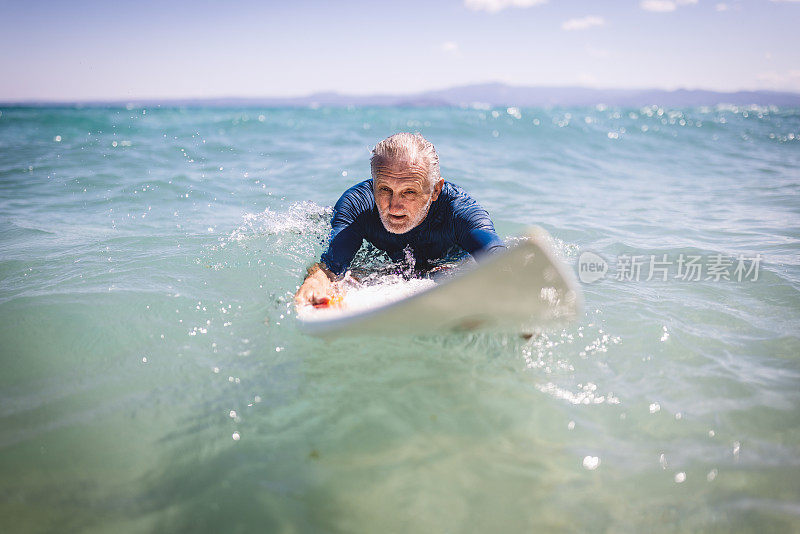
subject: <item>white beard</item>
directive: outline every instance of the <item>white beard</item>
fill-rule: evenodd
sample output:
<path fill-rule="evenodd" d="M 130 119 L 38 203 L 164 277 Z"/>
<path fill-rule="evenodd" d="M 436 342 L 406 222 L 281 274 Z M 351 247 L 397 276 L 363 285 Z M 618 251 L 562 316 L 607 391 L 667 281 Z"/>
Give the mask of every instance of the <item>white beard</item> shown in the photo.
<path fill-rule="evenodd" d="M 412 220 L 397 231 L 390 228 L 382 213 L 378 210 L 380 220 L 387 231 L 394 234 L 403 234 L 410 231 L 416 227 L 425 219 L 427 215 L 433 200 L 432 199 L 433 195 L 431 195 L 423 209 L 420 212 L 416 219 Z"/>

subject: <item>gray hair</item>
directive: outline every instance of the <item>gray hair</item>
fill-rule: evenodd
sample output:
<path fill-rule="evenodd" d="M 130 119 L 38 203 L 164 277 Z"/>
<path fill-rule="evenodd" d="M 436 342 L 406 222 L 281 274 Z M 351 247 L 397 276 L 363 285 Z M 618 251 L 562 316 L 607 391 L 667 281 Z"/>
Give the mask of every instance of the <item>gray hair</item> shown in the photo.
<path fill-rule="evenodd" d="M 372 178 L 376 179 L 376 166 L 381 161 L 424 162 L 428 170 L 428 183 L 431 188 L 440 178 L 438 155 L 433 144 L 426 140 L 422 135 L 403 132 L 391 136 L 378 143 L 373 150 L 370 162 Z"/>

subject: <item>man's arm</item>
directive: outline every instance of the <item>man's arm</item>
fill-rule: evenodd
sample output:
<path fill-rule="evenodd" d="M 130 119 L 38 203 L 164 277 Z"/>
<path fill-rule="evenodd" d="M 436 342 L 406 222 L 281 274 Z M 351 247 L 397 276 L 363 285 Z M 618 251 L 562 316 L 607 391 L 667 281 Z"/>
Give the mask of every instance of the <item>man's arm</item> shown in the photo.
<path fill-rule="evenodd" d="M 463 236 L 461 246 L 477 260 L 489 255 L 491 255 L 506 249 L 505 243 L 499 237 L 493 228 L 478 227 L 466 231 Z"/>
<path fill-rule="evenodd" d="M 454 209 L 454 225 L 458 244 L 477 260 L 483 257 L 505 250 L 505 244 L 496 233 L 493 223 L 488 213 L 482 206 L 472 199 L 468 198 L 460 202 Z"/>
<path fill-rule="evenodd" d="M 364 238 L 363 229 L 359 223 L 359 217 L 375 203 L 372 197 L 364 191 L 366 183 L 363 182 L 347 190 L 336 203 L 331 223 L 332 229 L 327 250 L 322 254 L 320 262 L 309 268 L 307 276 L 295 296 L 296 305 L 315 304 L 326 303 L 329 299 L 333 283 L 344 275 L 355 254 L 360 247 Z"/>

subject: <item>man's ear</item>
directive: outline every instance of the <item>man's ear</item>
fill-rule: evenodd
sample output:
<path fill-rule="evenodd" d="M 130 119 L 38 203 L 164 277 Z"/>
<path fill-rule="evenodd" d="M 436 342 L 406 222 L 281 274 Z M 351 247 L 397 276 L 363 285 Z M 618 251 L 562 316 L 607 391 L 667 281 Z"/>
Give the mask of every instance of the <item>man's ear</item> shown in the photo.
<path fill-rule="evenodd" d="M 444 182 L 443 178 L 440 178 L 434 186 L 432 196 L 432 201 L 437 201 L 438 197 L 442 190 Z"/>

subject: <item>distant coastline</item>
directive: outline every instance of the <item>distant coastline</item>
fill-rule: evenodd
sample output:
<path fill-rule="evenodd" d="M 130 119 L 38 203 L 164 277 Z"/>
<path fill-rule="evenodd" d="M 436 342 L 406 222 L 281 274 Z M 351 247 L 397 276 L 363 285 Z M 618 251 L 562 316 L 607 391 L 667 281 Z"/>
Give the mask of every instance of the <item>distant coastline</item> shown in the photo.
<path fill-rule="evenodd" d="M 529 107 L 572 106 L 590 106 L 602 104 L 613 106 L 635 106 L 658 105 L 682 107 L 712 106 L 721 104 L 800 107 L 800 93 L 769 91 L 748 91 L 726 92 L 680 89 L 675 90 L 599 89 L 580 87 L 535 87 L 513 86 L 500 83 L 488 83 L 459 86 L 444 89 L 401 95 L 351 95 L 332 92 L 326 92 L 296 97 L 250 97 L 167 99 L 143 99 L 96 101 L 1 101 L 0 106 L 7 107 L 117 107 L 131 105 L 142 107 L 343 107 L 351 106 L 366 107 L 457 107 L 506 106 Z"/>

